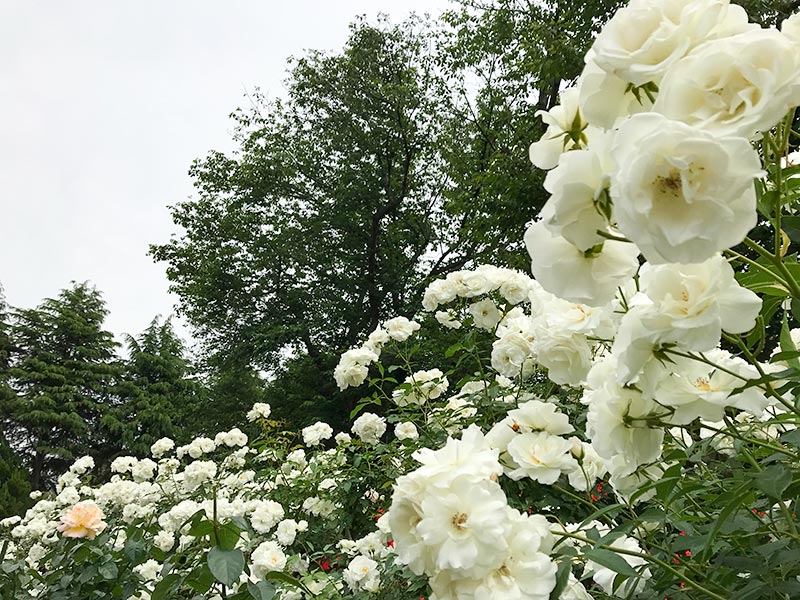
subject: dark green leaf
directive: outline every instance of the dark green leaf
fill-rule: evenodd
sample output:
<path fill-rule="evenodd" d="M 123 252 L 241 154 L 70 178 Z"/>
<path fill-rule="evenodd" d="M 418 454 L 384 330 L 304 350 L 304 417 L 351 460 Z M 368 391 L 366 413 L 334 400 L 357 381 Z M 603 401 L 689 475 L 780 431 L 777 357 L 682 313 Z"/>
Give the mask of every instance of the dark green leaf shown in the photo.
<path fill-rule="evenodd" d="M 267 581 L 261 580 L 256 583 L 248 582 L 247 586 L 249 594 L 256 600 L 272 600 L 276 593 L 275 587 Z"/>
<path fill-rule="evenodd" d="M 792 481 L 792 473 L 785 467 L 781 465 L 773 465 L 768 467 L 761 472 L 756 474 L 753 479 L 757 488 L 764 492 L 774 499 L 780 500 L 782 494 Z"/>
<path fill-rule="evenodd" d="M 601 548 L 593 548 L 584 552 L 585 558 L 611 570 L 619 574 L 629 576 L 637 576 L 636 571 L 626 562 L 622 556 L 610 550 Z"/>
<path fill-rule="evenodd" d="M 209 552 L 207 558 L 207 563 L 210 571 L 216 580 L 230 587 L 237 582 L 244 569 L 245 561 L 241 550 L 237 549 L 226 550 L 218 546 L 214 546 Z"/>

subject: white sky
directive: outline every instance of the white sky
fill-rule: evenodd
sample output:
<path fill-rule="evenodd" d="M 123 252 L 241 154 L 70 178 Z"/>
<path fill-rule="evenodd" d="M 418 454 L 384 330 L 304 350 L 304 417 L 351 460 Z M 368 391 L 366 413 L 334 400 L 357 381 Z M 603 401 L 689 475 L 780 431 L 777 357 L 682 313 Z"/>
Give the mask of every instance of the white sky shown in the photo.
<path fill-rule="evenodd" d="M 191 162 L 211 149 L 232 150 L 230 112 L 246 103 L 244 93 L 258 87 L 271 96 L 282 95 L 287 56 L 300 56 L 305 48 L 338 50 L 346 40 L 349 22 L 358 14 L 388 13 L 394 22 L 403 19 L 411 10 L 439 15 L 447 0 L 251 0 L 0 0 L 0 279 L 11 306 L 32 307 L 75 281 L 91 280 L 104 294 L 110 313 L 105 326 L 116 334 L 141 332 L 157 314 L 169 315 L 177 298 L 168 295 L 164 264 L 155 264 L 147 254 L 148 244 L 165 242 L 176 229 L 166 208 L 192 194 L 188 171 Z"/>

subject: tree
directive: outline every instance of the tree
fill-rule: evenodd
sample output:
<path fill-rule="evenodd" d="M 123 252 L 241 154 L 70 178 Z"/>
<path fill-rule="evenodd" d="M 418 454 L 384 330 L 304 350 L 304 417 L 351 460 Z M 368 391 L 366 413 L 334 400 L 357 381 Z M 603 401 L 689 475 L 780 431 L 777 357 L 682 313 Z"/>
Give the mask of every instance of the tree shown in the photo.
<path fill-rule="evenodd" d="M 343 52 L 332 54 L 314 53 L 293 62 L 285 100 L 270 101 L 256 94 L 251 109 L 234 112 L 238 150 L 230 155 L 213 152 L 190 169 L 199 197 L 173 207 L 173 218 L 185 233 L 151 249 L 156 260 L 167 262 L 171 288 L 181 297 L 181 310 L 195 327 L 216 371 L 265 372 L 274 379 L 267 397 L 281 404 L 291 389 L 289 403 L 299 404 L 321 396 L 346 407 L 351 403 L 330 389 L 332 356 L 353 345 L 388 317 L 415 313 L 426 283 L 432 278 L 481 262 L 498 262 L 528 268 L 521 246 L 523 228 L 547 200 L 527 160 L 527 146 L 544 132 L 535 110 L 555 104 L 566 59 L 568 77 L 576 77 L 592 32 L 620 2 L 594 2 L 583 8 L 564 2 L 530 6 L 517 0 L 503 0 L 485 8 L 466 3 L 447 17 L 447 30 L 416 18 L 402 24 L 356 22 Z M 478 85 L 463 93 L 467 80 Z"/>
<path fill-rule="evenodd" d="M 0 434 L 0 519 L 13 515 L 22 514 L 32 503 L 29 498 L 30 488 L 28 473 L 24 468 L 20 459 L 7 443 L 4 437 Z"/>
<path fill-rule="evenodd" d="M 30 489 L 27 472 L 23 468 L 19 457 L 8 444 L 4 435 L 0 434 L 0 518 L 20 513 L 30 504 L 28 496 Z M 0 407 L 6 406 L 15 400 L 15 394 L 9 385 L 9 376 L 11 344 L 11 339 L 9 333 L 10 325 L 8 319 L 8 311 L 2 289 L 0 286 Z M 0 412 L 0 423 L 4 420 Z"/>
<path fill-rule="evenodd" d="M 415 19 L 401 25 L 356 23 L 343 53 L 328 55 L 316 51 L 294 62 L 286 100 L 269 101 L 257 95 L 253 110 L 236 112 L 236 139 L 242 148 L 229 157 L 215 151 L 192 167 L 199 198 L 173 207 L 173 218 L 186 234 L 152 250 L 156 260 L 167 261 L 172 287 L 181 297 L 181 308 L 219 364 L 275 372 L 276 365 L 293 356 L 308 356 L 315 379 L 330 378 L 331 354 L 348 347 L 388 316 L 413 312 L 423 280 L 436 268 L 425 256 L 440 238 L 442 176 L 436 159 L 436 99 L 444 96 L 431 54 L 432 33 L 429 25 Z"/>
<path fill-rule="evenodd" d="M 195 414 L 203 408 L 204 389 L 193 373 L 192 366 L 186 355 L 184 344 L 176 334 L 169 318 L 160 323 L 157 317 L 139 337 L 127 336 L 128 359 L 124 361 L 124 380 L 118 385 L 117 392 L 119 397 L 103 417 L 103 427 L 108 431 L 113 442 L 111 446 L 115 452 L 147 457 L 150 452 L 150 446 L 161 437 L 169 437 L 182 441 L 199 431 L 189 425 L 196 420 Z"/>
<path fill-rule="evenodd" d="M 460 257 L 465 265 L 480 263 L 502 264 L 528 270 L 528 258 L 522 242 L 526 225 L 536 216 L 548 197 L 542 186 L 543 174 L 533 170 L 528 158 L 528 146 L 545 132 L 537 111 L 548 110 L 558 103 L 560 90 L 575 82 L 583 67 L 583 58 L 595 34 L 621 4 L 622 0 L 597 0 L 586 2 L 507 0 L 481 1 L 461 0 L 458 7 L 446 13 L 443 18 L 447 26 L 440 59 L 452 93 L 440 145 L 445 171 L 451 179 L 444 196 L 455 240 L 445 252 Z"/>
<path fill-rule="evenodd" d="M 116 345 L 111 334 L 101 327 L 107 312 L 101 293 L 84 282 L 63 290 L 56 299 L 46 299 L 38 308 L 12 310 L 10 332 L 11 344 L 9 376 L 8 382 L 14 394 L 0 400 L 0 412 L 7 442 L 22 458 L 30 473 L 31 486 L 36 490 L 45 487 L 73 460 L 83 454 L 92 454 L 101 463 L 106 457 L 102 451 L 109 445 L 100 426 L 102 418 L 114 400 L 115 386 L 122 373 L 114 352 Z"/>

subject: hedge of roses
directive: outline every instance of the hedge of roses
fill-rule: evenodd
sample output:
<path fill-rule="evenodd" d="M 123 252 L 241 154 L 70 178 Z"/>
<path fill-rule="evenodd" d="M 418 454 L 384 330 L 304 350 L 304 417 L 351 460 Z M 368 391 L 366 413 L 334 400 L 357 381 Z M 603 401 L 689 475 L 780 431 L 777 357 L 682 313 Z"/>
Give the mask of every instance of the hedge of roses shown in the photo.
<path fill-rule="evenodd" d="M 27 514 L 0 522 L 0 587 L 4 598 L 416 599 L 537 600 L 604 598 L 800 598 L 800 542 L 796 514 L 800 480 L 798 418 L 800 289 L 797 256 L 800 168 L 792 163 L 794 109 L 800 102 L 800 16 L 786 20 L 779 31 L 749 24 L 744 10 L 723 0 L 635 0 L 613 17 L 596 40 L 577 85 L 562 92 L 561 104 L 542 116 L 549 129 L 529 150 L 533 164 L 548 171 L 544 186 L 552 196 L 525 236 L 534 276 L 490 265 L 451 274 L 427 287 L 420 315 L 389 319 L 342 357 L 334 375 L 340 388 L 364 386 L 365 396 L 352 413 L 352 431 L 336 433 L 323 422 L 297 433 L 282 431 L 265 404 L 253 406 L 247 426 L 177 447 L 166 438 L 153 445 L 151 458 L 119 457 L 110 483 L 92 485 L 92 459 L 82 457 Z M 462 334 L 436 363 L 427 345 L 427 325 Z"/>

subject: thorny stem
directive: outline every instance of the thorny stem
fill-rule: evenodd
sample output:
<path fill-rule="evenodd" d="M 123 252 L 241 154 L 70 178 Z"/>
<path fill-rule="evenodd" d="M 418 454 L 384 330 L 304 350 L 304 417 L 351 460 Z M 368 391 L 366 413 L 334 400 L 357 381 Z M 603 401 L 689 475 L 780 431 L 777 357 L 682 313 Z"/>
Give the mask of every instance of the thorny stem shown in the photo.
<path fill-rule="evenodd" d="M 686 585 L 716 600 L 726 600 L 728 599 L 708 589 L 699 583 L 689 578 L 683 573 L 673 567 L 668 563 L 651 555 L 603 544 L 599 544 L 595 541 L 583 536 L 562 531 L 556 530 L 551 532 L 556 536 L 564 538 L 571 538 L 591 545 L 597 548 L 608 550 L 615 553 L 620 554 L 637 557 L 656 565 L 670 572 L 686 583 Z"/>
<path fill-rule="evenodd" d="M 798 532 L 793 520 L 791 513 L 786 506 L 782 499 L 778 499 L 778 505 L 786 521 L 792 536 L 797 540 L 798 538 Z M 755 459 L 746 448 L 739 449 L 757 473 L 761 473 L 763 470 Z M 726 416 L 724 420 L 729 429 L 735 429 L 735 427 Z"/>
<path fill-rule="evenodd" d="M 779 253 L 775 255 L 766 250 L 756 242 L 747 236 L 743 242 L 762 257 L 770 262 L 780 271 L 784 278 L 786 284 L 793 297 L 800 299 L 800 287 L 782 260 Z M 778 231 L 778 236 L 781 234 Z"/>
<path fill-rule="evenodd" d="M 743 342 L 739 336 L 735 336 L 723 333 L 723 337 L 730 342 L 738 346 L 747 360 L 752 364 L 762 378 L 766 378 L 767 374 L 763 369 L 758 361 L 752 354 L 747 346 Z M 792 403 L 783 398 L 783 396 L 777 392 L 769 381 L 765 381 L 762 388 L 771 396 L 777 400 L 781 404 L 790 411 L 800 416 L 800 410 Z"/>

